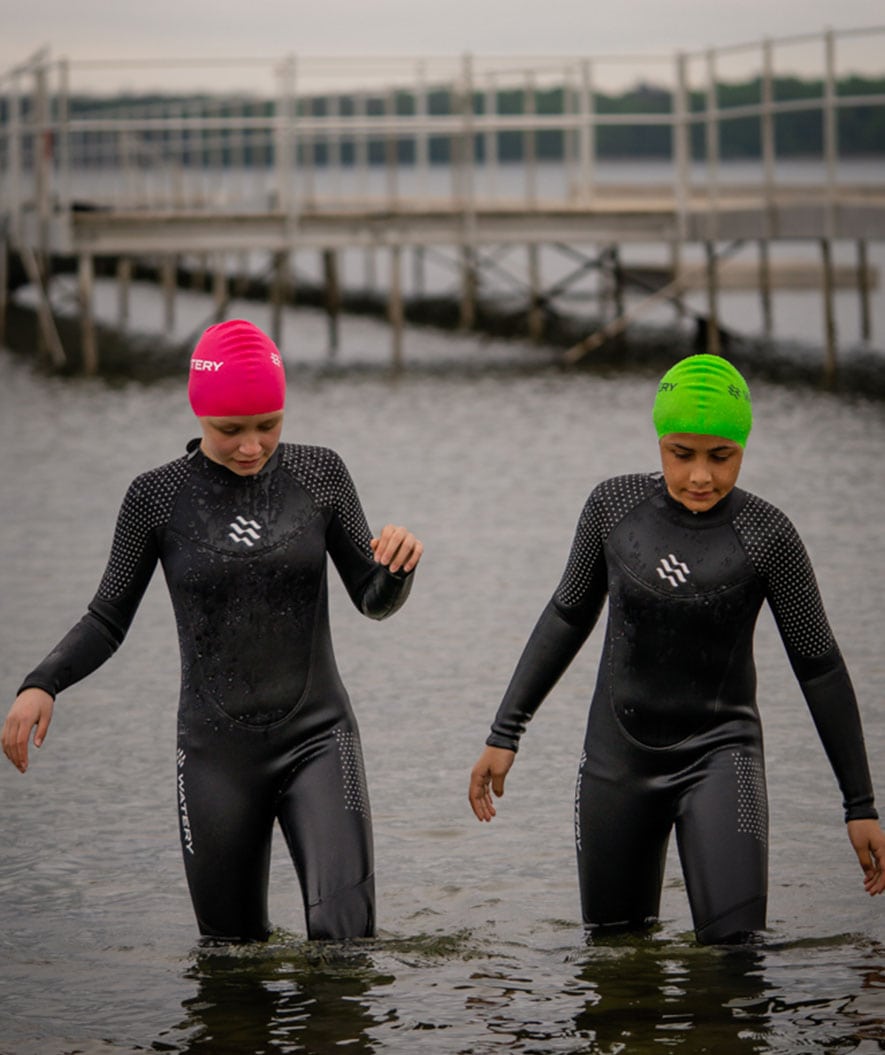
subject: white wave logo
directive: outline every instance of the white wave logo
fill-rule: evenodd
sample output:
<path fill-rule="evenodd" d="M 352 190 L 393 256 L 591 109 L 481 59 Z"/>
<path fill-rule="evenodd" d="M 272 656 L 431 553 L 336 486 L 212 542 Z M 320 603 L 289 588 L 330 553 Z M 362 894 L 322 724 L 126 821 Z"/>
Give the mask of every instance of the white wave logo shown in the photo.
<path fill-rule="evenodd" d="M 241 516 L 238 516 L 235 521 L 229 525 L 231 529 L 229 536 L 235 543 L 242 543 L 251 548 L 260 537 L 261 527 L 255 520 L 247 520 Z"/>
<path fill-rule="evenodd" d="M 660 578 L 666 581 L 673 587 L 677 587 L 687 582 L 687 576 L 690 575 L 690 569 L 685 563 L 677 559 L 675 555 L 671 554 L 661 558 L 659 564 L 656 569 Z"/>

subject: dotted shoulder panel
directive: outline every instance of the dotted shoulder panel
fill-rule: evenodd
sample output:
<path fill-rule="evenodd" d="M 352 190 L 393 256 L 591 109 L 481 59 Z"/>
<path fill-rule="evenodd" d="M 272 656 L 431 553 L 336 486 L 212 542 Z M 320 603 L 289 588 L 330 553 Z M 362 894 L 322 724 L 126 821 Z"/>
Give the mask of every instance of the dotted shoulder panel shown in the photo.
<path fill-rule="evenodd" d="M 309 445 L 281 444 L 280 464 L 288 472 L 305 488 L 319 507 L 330 510 L 338 516 L 348 535 L 367 554 L 371 553 L 371 534 L 351 476 L 339 454 L 330 448 Z"/>
<path fill-rule="evenodd" d="M 791 521 L 782 511 L 755 495 L 748 494 L 746 502 L 734 519 L 734 527 L 749 559 L 765 584 L 767 597 L 788 650 L 806 657 L 823 655 L 836 645 L 825 612 L 812 566 L 800 537 Z"/>
<path fill-rule="evenodd" d="M 580 515 L 566 568 L 555 595 L 555 602 L 567 608 L 578 605 L 594 580 L 603 552 L 604 542 L 613 529 L 628 513 L 660 488 L 660 475 L 647 473 L 623 475 L 611 478 L 597 485 L 590 494 Z"/>
<path fill-rule="evenodd" d="M 111 601 L 123 594 L 131 584 L 132 578 L 156 530 L 169 521 L 175 499 L 189 473 L 189 458 L 183 457 L 140 475 L 130 484 L 120 509 L 109 560 L 97 592 L 98 598 Z"/>

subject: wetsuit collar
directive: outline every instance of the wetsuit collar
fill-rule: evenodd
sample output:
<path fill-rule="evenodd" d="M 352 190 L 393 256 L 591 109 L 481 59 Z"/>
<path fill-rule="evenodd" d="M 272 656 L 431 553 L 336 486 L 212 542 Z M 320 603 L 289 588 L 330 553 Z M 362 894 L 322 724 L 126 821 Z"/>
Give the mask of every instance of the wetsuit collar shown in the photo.
<path fill-rule="evenodd" d="M 694 527 L 715 527 L 730 520 L 746 500 L 746 493 L 736 487 L 708 511 L 693 512 L 669 494 L 662 474 L 657 474 L 660 487 L 660 498 L 662 507 L 672 519 L 679 523 L 689 523 Z"/>
<path fill-rule="evenodd" d="M 278 444 L 265 466 L 257 473 L 249 476 L 241 476 L 224 466 L 208 458 L 200 447 L 201 438 L 195 438 L 188 441 L 186 448 L 188 459 L 204 473 L 210 476 L 218 482 L 230 485 L 243 481 L 247 486 L 253 481 L 264 480 L 276 467 L 279 461 L 281 444 Z"/>

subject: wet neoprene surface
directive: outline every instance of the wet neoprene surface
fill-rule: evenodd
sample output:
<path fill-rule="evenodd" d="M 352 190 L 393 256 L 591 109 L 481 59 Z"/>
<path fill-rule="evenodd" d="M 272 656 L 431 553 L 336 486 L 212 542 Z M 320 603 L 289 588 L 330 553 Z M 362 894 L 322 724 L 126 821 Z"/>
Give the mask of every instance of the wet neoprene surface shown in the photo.
<path fill-rule="evenodd" d="M 264 937 L 267 932 L 266 890 L 271 830 L 278 818 L 299 873 L 311 937 L 342 937 L 372 933 L 374 926 L 371 823 L 358 730 L 335 662 L 329 629 L 326 568 L 330 555 L 356 607 L 376 620 L 396 612 L 409 594 L 412 576 L 392 574 L 373 560 L 371 535 L 350 476 L 338 455 L 326 448 L 281 444 L 259 475 L 242 477 L 207 459 L 193 440 L 186 456 L 136 478 L 123 501 L 107 568 L 86 615 L 23 683 L 56 694 L 103 663 L 122 642 L 158 561 L 163 565 L 178 628 L 182 674 L 179 709 L 178 792 L 183 850 L 194 907 L 203 933 L 223 937 Z"/>
<path fill-rule="evenodd" d="M 493 724 L 488 744 L 515 750 L 527 722 L 583 644 L 608 599 L 608 619 L 576 794 L 576 831 L 585 919 L 587 923 L 636 921 L 656 915 L 666 839 L 675 825 L 694 916 L 699 930 L 747 905 L 734 929 L 755 929 L 764 917 L 767 815 L 752 636 L 762 602 L 770 604 L 787 652 L 842 790 L 847 819 L 876 816 L 856 699 L 841 655 L 831 632 L 804 545 L 787 517 L 764 500 L 737 488 L 707 513 L 692 513 L 669 496 L 659 473 L 611 478 L 591 492 L 580 517 L 565 572 L 526 645 Z"/>

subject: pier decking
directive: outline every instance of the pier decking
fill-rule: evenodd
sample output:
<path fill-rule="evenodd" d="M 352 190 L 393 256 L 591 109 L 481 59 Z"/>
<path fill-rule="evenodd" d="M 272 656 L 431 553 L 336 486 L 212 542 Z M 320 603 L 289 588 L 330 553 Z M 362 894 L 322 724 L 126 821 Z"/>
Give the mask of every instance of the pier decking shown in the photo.
<path fill-rule="evenodd" d="M 97 99 L 73 106 L 72 74 L 86 75 L 91 67 L 39 54 L 0 78 L 0 338 L 10 255 L 15 253 L 42 294 L 41 327 L 54 358 L 64 357 L 52 327 L 51 260 L 67 256 L 78 259 L 85 365 L 96 367 L 91 301 L 95 258 L 116 258 L 123 283 L 134 259 L 160 260 L 166 275 L 188 254 L 212 262 L 223 302 L 231 255 L 268 254 L 281 306 L 295 254 L 319 253 L 330 292 L 340 284 L 337 254 L 356 249 L 387 252 L 393 361 L 402 353 L 402 252 L 445 246 L 460 260 L 462 321 L 468 326 L 483 284 L 483 254 L 495 247 L 524 246 L 529 258 L 525 297 L 531 332 L 539 333 L 542 312 L 569 283 L 544 284 L 537 253 L 541 246 L 568 246 L 584 259 L 577 272 L 606 272 L 606 283 L 624 284 L 617 252 L 632 243 L 666 248 L 670 264 L 645 270 L 646 301 L 628 308 L 618 287 L 613 299 L 619 310 L 566 355 L 572 362 L 626 325 L 654 297 L 675 299 L 700 283 L 706 289 L 706 332 L 709 350 L 718 351 L 717 297 L 725 284 L 756 282 L 764 308 L 778 284 L 819 282 L 829 370 L 837 363 L 832 298 L 836 284 L 856 280 L 865 337 L 869 339 L 869 299 L 879 276 L 868 264 L 867 243 L 885 240 L 885 184 L 848 182 L 840 171 L 839 114 L 885 110 L 885 94 L 846 95 L 838 86 L 854 45 L 885 34 L 883 27 L 759 42 L 739 48 L 658 58 L 669 92 L 670 110 L 620 115 L 599 110 L 596 79 L 605 59 L 482 60 L 476 57 L 367 65 L 289 58 L 274 66 L 275 91 L 265 98 L 226 94 L 110 106 Z M 598 139 L 605 128 L 632 127 L 666 128 L 670 146 L 668 182 L 628 179 L 613 185 L 599 179 Z M 815 182 L 789 183 L 782 173 L 777 145 L 778 123 L 808 112 L 820 117 L 822 150 Z M 787 101 L 776 99 L 777 56 L 797 45 L 819 49 L 821 96 Z M 734 186 L 722 178 L 730 128 L 740 121 L 758 124 L 758 169 L 755 181 Z M 737 58 L 760 83 L 757 103 L 723 107 L 721 68 Z M 770 246 L 793 241 L 818 245 L 820 266 L 772 264 Z M 857 266 L 835 268 L 832 249 L 840 241 L 854 244 Z M 702 249 L 702 269 L 682 266 L 684 248 Z M 502 146 L 518 141 L 517 157 L 501 160 Z M 753 246 L 754 258 L 737 261 L 735 252 Z M 557 164 L 539 155 L 554 142 Z M 502 112 L 516 94 L 522 112 Z M 695 158 L 699 135 L 704 156 Z"/>

